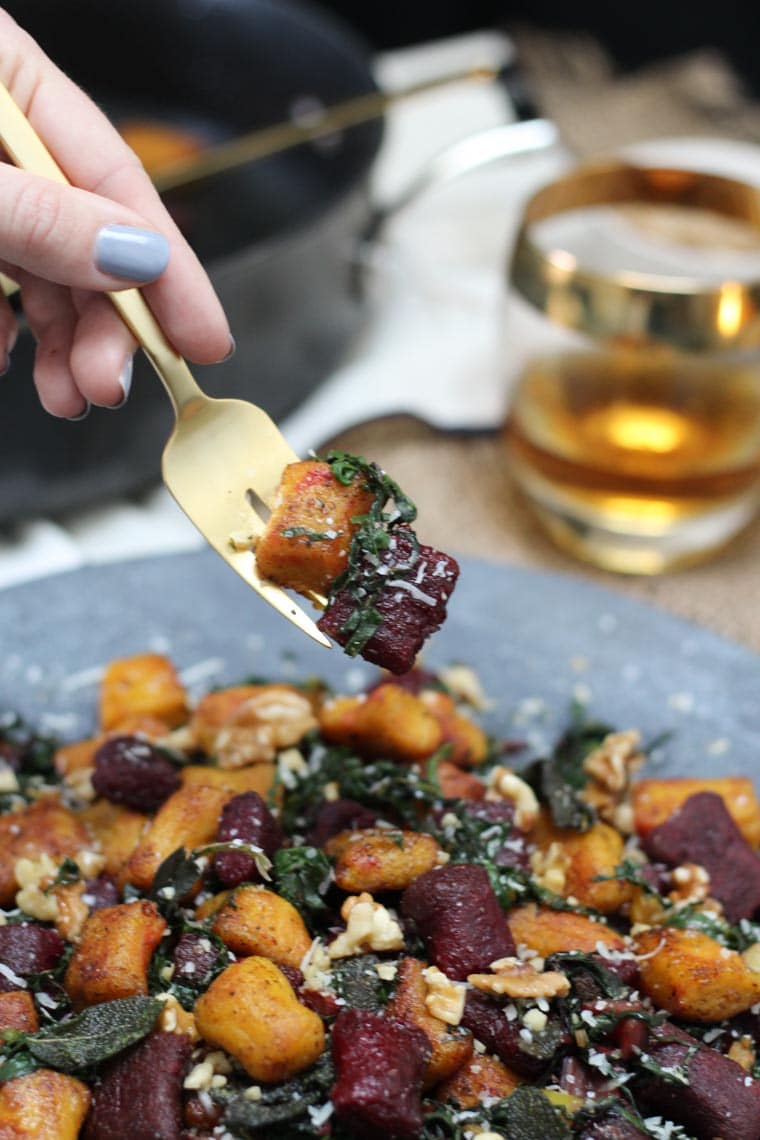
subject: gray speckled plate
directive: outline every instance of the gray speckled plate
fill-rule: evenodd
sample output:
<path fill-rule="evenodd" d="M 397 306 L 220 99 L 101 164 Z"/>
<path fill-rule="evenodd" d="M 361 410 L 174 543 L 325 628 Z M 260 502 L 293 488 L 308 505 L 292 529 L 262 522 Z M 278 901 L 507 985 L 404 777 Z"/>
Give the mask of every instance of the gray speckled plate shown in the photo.
<path fill-rule="evenodd" d="M 675 735 L 654 761 L 672 774 L 743 772 L 760 776 L 760 656 L 696 626 L 573 578 L 465 560 L 444 628 L 429 642 L 424 663 L 432 668 L 462 661 L 474 665 L 493 704 L 483 719 L 489 731 L 524 738 L 538 751 L 554 738 L 565 722 L 574 696 L 588 702 L 590 711 L 620 728 L 640 727 L 648 740 L 668 729 Z M 170 653 L 194 693 L 253 674 L 283 679 L 319 674 L 338 687 L 354 690 L 375 674 L 373 668 L 312 644 L 260 601 L 212 552 L 206 552 L 127 562 L 75 571 L 0 593 L 0 710 L 16 708 L 37 724 L 70 739 L 89 734 L 94 724 L 99 667 L 114 657 L 152 650 Z"/>

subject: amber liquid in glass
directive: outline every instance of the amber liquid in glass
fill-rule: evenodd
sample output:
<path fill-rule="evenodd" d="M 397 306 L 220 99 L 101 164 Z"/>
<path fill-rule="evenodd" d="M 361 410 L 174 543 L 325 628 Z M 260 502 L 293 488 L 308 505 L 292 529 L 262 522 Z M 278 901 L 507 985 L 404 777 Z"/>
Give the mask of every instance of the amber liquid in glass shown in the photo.
<path fill-rule="evenodd" d="M 575 554 L 612 570 L 634 573 L 654 573 L 703 559 L 723 545 L 754 515 L 760 496 L 760 375 L 753 367 L 630 349 L 605 352 L 575 352 L 535 359 L 528 365 L 514 395 L 506 433 L 514 475 L 554 538 Z"/>

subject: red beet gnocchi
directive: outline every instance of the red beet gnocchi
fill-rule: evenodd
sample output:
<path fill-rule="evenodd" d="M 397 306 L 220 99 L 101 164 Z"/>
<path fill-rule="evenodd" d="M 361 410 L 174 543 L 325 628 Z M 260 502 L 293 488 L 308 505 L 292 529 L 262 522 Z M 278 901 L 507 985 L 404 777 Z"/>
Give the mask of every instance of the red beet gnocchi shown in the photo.
<path fill-rule="evenodd" d="M 258 792 L 250 791 L 236 796 L 224 806 L 216 836 L 216 842 L 229 845 L 229 849 L 217 854 L 214 859 L 214 872 L 224 887 L 234 887 L 246 882 L 262 881 L 255 857 L 245 850 L 235 850 L 236 845 L 257 848 L 270 859 L 284 843 L 284 836 L 278 822 Z"/>
<path fill-rule="evenodd" d="M 9 717 L 0 719 L 0 752 L 13 774 L 0 813 L 0 1137 L 43 1140 L 471 1140 L 486 1133 L 491 1140 L 759 1140 L 760 1126 L 760 807 L 737 776 L 704 781 L 638 780 L 644 750 L 635 732 L 575 721 L 539 763 L 513 740 L 487 738 L 444 675 L 417 670 L 396 680 L 385 674 L 349 699 L 311 686 L 300 739 L 287 730 L 293 707 L 278 683 L 255 686 L 268 739 L 290 742 L 262 755 L 259 723 L 252 713 L 235 745 L 235 766 L 217 763 L 226 731 L 195 713 L 171 662 L 153 654 L 111 663 L 92 738 L 57 746 Z M 437 555 L 414 543 L 402 525 L 390 537 L 424 589 Z M 215 708 L 238 701 L 241 688 L 215 692 Z M 308 484 L 316 495 L 324 471 Z"/>
<path fill-rule="evenodd" d="M 451 979 L 464 982 L 469 975 L 489 968 L 491 962 L 516 955 L 516 947 L 504 912 L 492 887 L 486 869 L 480 866 L 458 863 L 422 874 L 404 891 L 401 901 L 401 911 L 425 944 L 428 959 Z"/>
<path fill-rule="evenodd" d="M 331 1041 L 337 1079 L 331 1090 L 331 1100 L 336 1119 L 349 1128 L 352 1134 L 378 1140 L 413 1140 L 420 1135 L 424 1122 L 421 1096 L 424 1073 L 432 1051 L 428 1037 L 416 1027 L 382 1014 L 353 1009 L 341 1012 L 334 1023 Z"/>
<path fill-rule="evenodd" d="M 149 742 L 136 736 L 119 735 L 107 739 L 95 752 L 92 782 L 96 793 L 106 799 L 141 812 L 154 813 L 171 794 L 180 787 L 180 779 L 176 768 L 163 753 Z"/>
<path fill-rule="evenodd" d="M 376 627 L 358 652 L 367 660 L 399 676 L 411 670 L 419 653 L 427 639 L 440 628 L 445 619 L 447 604 L 459 574 L 459 566 L 452 557 L 425 545 L 415 546 L 414 535 L 406 528 L 399 528 L 379 557 L 381 566 L 387 569 L 387 576 L 375 598 L 374 607 L 379 618 Z M 356 609 L 356 594 L 349 584 L 335 591 L 325 613 L 317 623 L 318 627 L 344 647 L 351 646 L 353 637 L 352 625 Z M 366 554 L 359 564 L 359 574 L 367 577 L 376 568 Z M 399 563 L 406 567 L 411 564 L 412 569 L 401 576 L 396 576 Z"/>
<path fill-rule="evenodd" d="M 416 507 L 392 480 L 375 464 L 343 452 L 329 452 L 325 461 L 302 461 L 286 467 L 279 490 L 277 504 L 255 549 L 258 571 L 279 585 L 307 595 L 326 594 L 326 608 L 316 625 L 352 656 L 358 655 L 398 676 L 410 672 L 425 641 L 444 623 L 448 601 L 460 572 L 454 558 L 419 542 L 410 525 L 416 517 Z"/>

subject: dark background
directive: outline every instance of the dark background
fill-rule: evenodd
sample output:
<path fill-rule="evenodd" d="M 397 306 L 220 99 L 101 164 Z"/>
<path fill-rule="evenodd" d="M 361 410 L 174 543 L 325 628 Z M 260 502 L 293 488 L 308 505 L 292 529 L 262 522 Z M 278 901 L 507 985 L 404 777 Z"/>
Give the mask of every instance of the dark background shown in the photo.
<path fill-rule="evenodd" d="M 623 69 L 632 69 L 653 60 L 674 56 L 699 48 L 714 47 L 723 50 L 750 88 L 760 94 L 760 3 L 743 0 L 723 0 L 719 3 L 667 0 L 628 0 L 580 0 L 574 3 L 558 3 L 552 0 L 440 0 L 430 3 L 409 0 L 404 4 L 391 4 L 376 0 L 322 0 L 323 5 L 338 13 L 362 33 L 378 51 L 486 27 L 499 27 L 508 30 L 511 25 L 524 24 L 549 29 L 591 32 L 600 39 Z"/>

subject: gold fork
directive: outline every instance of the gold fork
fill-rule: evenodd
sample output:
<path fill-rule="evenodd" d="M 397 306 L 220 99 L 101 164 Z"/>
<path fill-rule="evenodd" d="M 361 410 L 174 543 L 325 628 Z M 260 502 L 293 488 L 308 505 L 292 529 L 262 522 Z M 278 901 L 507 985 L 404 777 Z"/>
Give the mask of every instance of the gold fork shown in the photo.
<path fill-rule="evenodd" d="M 284 466 L 299 459 L 265 411 L 243 400 L 210 398 L 200 389 L 183 358 L 171 347 L 141 293 L 134 288 L 108 294 L 118 313 L 138 341 L 166 389 L 174 409 L 176 422 L 162 456 L 162 476 L 173 497 L 217 553 L 265 600 L 300 629 L 322 645 L 330 647 L 329 640 L 283 590 L 259 576 L 251 549 L 235 549 L 234 536 L 243 532 L 253 539 L 263 531 L 265 522 L 253 507 L 252 496 L 271 509 Z M 0 142 L 16 167 L 67 185 L 66 177 L 6 88 L 0 83 Z"/>

